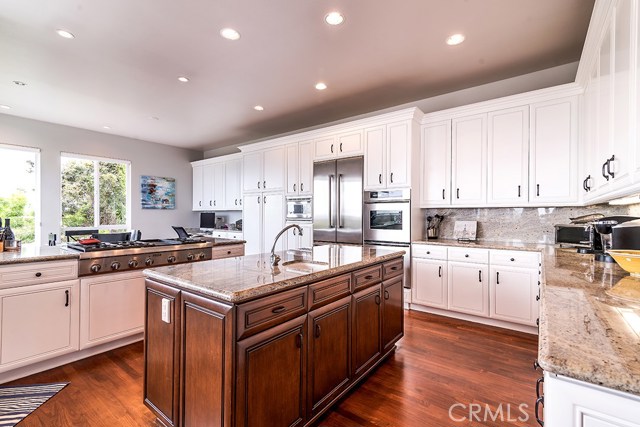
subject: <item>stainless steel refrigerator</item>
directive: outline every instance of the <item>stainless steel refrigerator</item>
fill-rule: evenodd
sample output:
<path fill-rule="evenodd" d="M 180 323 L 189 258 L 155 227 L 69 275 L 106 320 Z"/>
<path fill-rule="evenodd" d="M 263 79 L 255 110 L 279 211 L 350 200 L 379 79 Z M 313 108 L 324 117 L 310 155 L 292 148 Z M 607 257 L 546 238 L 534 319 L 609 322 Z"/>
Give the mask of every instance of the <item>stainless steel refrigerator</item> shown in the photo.
<path fill-rule="evenodd" d="M 362 222 L 363 204 L 363 157 L 350 158 L 314 163 L 313 229 L 314 242 L 323 243 L 340 243 L 363 244 Z"/>

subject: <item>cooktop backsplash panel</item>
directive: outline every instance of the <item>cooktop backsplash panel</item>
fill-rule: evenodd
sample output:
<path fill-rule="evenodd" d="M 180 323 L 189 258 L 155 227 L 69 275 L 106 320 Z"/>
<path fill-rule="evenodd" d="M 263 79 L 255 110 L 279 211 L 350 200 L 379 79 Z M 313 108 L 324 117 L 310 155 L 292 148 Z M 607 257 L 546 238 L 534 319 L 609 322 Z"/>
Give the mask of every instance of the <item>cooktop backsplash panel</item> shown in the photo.
<path fill-rule="evenodd" d="M 426 222 L 426 217 L 438 214 L 446 216 L 440 225 L 440 239 L 453 238 L 454 225 L 456 221 L 477 221 L 477 239 L 488 241 L 508 241 L 515 240 L 530 243 L 544 243 L 551 244 L 555 243 L 555 233 L 554 224 L 569 224 L 571 218 L 589 214 L 601 213 L 607 216 L 614 215 L 630 215 L 640 217 L 640 204 L 621 206 L 613 206 L 606 204 L 584 207 L 532 208 L 483 208 L 471 209 L 467 208 L 423 209 L 423 214 Z"/>

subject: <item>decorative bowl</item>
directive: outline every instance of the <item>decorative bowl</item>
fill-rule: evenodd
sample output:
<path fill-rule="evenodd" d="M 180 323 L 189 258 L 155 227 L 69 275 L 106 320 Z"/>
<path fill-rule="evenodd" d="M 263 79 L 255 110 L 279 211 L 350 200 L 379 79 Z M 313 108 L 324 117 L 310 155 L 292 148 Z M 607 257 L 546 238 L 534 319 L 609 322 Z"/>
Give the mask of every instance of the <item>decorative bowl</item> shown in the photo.
<path fill-rule="evenodd" d="M 627 271 L 634 277 L 640 278 L 640 250 L 609 250 L 608 253 L 613 257 L 620 267 Z"/>

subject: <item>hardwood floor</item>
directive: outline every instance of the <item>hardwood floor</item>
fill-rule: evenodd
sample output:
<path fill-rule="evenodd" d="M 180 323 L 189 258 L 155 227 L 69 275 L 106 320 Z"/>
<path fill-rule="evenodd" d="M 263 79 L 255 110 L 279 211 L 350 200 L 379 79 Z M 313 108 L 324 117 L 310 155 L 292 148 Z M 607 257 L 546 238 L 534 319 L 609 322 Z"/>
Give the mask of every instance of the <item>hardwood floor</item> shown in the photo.
<path fill-rule="evenodd" d="M 441 426 L 534 426 L 533 409 L 537 373 L 531 368 L 537 353 L 537 337 L 417 312 L 411 311 L 405 315 L 405 337 L 401 340 L 395 353 L 357 388 L 338 403 L 317 425 L 324 427 Z M 12 384 L 24 384 L 66 381 L 72 383 L 22 422 L 19 427 L 52 426 L 132 426 L 155 426 L 155 418 L 142 404 L 143 344 L 138 343 L 19 380 Z M 526 404 L 526 417 L 519 409 L 520 404 Z"/>

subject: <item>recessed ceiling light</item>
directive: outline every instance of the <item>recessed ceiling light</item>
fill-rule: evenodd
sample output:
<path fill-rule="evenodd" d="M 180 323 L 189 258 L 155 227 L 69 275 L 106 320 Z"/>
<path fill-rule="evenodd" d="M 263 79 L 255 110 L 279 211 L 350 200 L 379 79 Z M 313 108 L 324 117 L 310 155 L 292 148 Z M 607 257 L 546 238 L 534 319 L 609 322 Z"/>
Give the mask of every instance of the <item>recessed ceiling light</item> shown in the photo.
<path fill-rule="evenodd" d="M 320 90 L 325 90 L 327 87 L 326 83 L 320 82 L 315 85 L 315 87 L 316 89 L 322 91 Z"/>
<path fill-rule="evenodd" d="M 344 22 L 344 16 L 342 15 L 338 12 L 331 12 L 325 16 L 325 22 L 330 25 L 339 25 Z"/>
<path fill-rule="evenodd" d="M 69 39 L 74 39 L 75 37 L 71 32 L 61 29 L 57 29 L 56 32 L 58 35 L 64 38 Z"/>
<path fill-rule="evenodd" d="M 17 81 L 13 81 L 13 83 L 19 86 L 26 86 L 26 83 L 25 82 L 19 81 L 15 80 Z"/>
<path fill-rule="evenodd" d="M 220 35 L 225 38 L 231 40 L 237 40 L 241 37 L 240 36 L 239 32 L 231 28 L 225 28 L 221 30 L 220 31 Z"/>
<path fill-rule="evenodd" d="M 7 110 L 11 109 L 11 106 L 5 105 L 0 105 L 0 108 L 3 109 Z"/>
<path fill-rule="evenodd" d="M 189 82 L 189 79 L 187 77 L 181 76 L 179 77 L 178 78 L 179 81 L 184 83 Z"/>
<path fill-rule="evenodd" d="M 461 43 L 465 40 L 465 36 L 461 34 L 453 34 L 447 38 L 446 43 L 449 45 L 457 45 Z"/>
<path fill-rule="evenodd" d="M 260 105 L 257 105 L 253 107 L 255 110 L 259 111 L 263 111 L 264 109 L 264 107 Z"/>
<path fill-rule="evenodd" d="M 110 128 L 111 130 L 111 127 L 106 125 L 102 127 L 104 128 L 103 129 L 109 130 Z"/>

